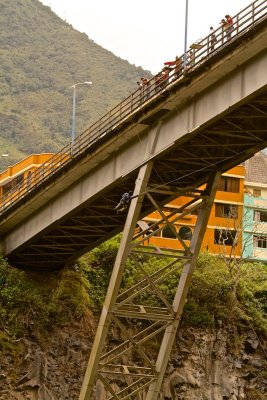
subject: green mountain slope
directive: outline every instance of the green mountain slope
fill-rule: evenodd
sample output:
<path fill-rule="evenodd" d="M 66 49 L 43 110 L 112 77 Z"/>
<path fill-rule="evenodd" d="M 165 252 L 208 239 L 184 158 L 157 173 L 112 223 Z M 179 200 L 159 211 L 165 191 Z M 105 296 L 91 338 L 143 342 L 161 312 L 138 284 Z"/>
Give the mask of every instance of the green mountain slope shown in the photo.
<path fill-rule="evenodd" d="M 72 26 L 62 20 L 53 13 L 50 8 L 45 6 L 37 0 L 0 0 L 0 22 L 1 26 L 0 39 L 0 116 L 1 120 L 0 139 L 0 169 L 12 164 L 29 154 L 41 152 L 55 152 L 61 148 L 70 141 L 71 131 L 72 103 L 72 90 L 70 86 L 78 82 L 92 81 L 94 85 L 88 86 L 84 85 L 77 88 L 76 116 L 76 132 L 84 130 L 136 88 L 136 81 L 142 76 L 152 76 L 149 72 L 128 63 L 95 43 L 84 34 L 74 30 Z M 9 153 L 9 158 L 1 157 L 1 153 Z"/>

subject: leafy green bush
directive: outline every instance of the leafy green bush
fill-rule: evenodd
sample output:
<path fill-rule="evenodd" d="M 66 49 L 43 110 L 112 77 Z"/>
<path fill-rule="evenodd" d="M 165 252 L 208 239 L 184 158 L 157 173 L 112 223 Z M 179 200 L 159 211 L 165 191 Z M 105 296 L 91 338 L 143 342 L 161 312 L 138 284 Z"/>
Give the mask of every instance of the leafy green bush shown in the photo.
<path fill-rule="evenodd" d="M 267 266 L 260 263 L 243 263 L 241 270 L 240 278 L 238 282 L 237 294 L 237 298 L 242 308 L 244 322 L 254 326 L 258 330 L 265 333 L 267 336 L 267 320 L 266 322 L 267 314 Z"/>
<path fill-rule="evenodd" d="M 99 312 L 101 309 L 104 301 L 110 278 L 113 266 L 118 248 L 120 236 L 117 236 L 102 244 L 97 248 L 88 253 L 79 260 L 79 265 L 85 277 L 88 281 L 89 288 L 88 290 L 90 301 L 91 306 L 94 311 Z"/>
<path fill-rule="evenodd" d="M 267 267 L 259 263 L 245 264 L 238 264 L 238 275 L 233 276 L 223 260 L 204 252 L 199 255 L 196 268 L 193 277 L 183 315 L 183 323 L 193 326 L 204 327 L 212 326 L 219 320 L 241 326 L 248 326 L 252 324 L 259 331 L 263 333 L 267 332 L 266 322 L 267 278 Z M 81 261 L 85 275 L 89 282 L 89 292 L 91 304 L 95 311 L 99 312 L 103 304 L 116 254 L 118 249 L 120 236 L 95 249 Z M 121 286 L 122 290 L 130 289 L 135 283 L 143 279 L 143 275 L 134 261 L 128 257 Z M 157 285 L 162 292 L 171 303 L 176 291 L 182 267 Z M 164 266 L 162 259 L 144 256 L 137 256 L 148 276 Z M 160 300 L 152 292 L 146 291 L 133 301 L 136 303 L 157 306 L 161 306 Z"/>
<path fill-rule="evenodd" d="M 205 252 L 200 254 L 197 263 L 196 269 L 193 275 L 191 286 L 189 290 L 188 300 L 185 306 L 183 320 L 187 323 L 193 326 L 211 326 L 214 322 L 215 319 L 220 319 L 225 318 L 228 314 L 227 309 L 231 298 L 230 294 L 232 289 L 233 284 L 231 276 L 226 266 L 223 261 Z"/>
<path fill-rule="evenodd" d="M 60 279 L 57 286 L 52 295 L 51 300 L 49 307 L 49 314 L 50 318 L 53 315 L 57 322 L 66 323 L 70 322 L 73 318 L 76 319 L 82 318 L 86 313 L 89 307 L 88 283 L 81 275 L 74 271 L 67 270 L 63 270 L 60 274 Z"/>
<path fill-rule="evenodd" d="M 35 273 L 22 271 L 12 267 L 0 256 L 0 351 L 11 345 L 8 338 L 17 338 L 28 333 L 32 335 L 38 335 L 40 330 L 44 333 L 52 327 L 70 323 L 74 320 L 79 320 L 89 312 L 90 308 L 97 312 L 102 308 L 119 244 L 120 236 L 117 236 L 86 255 L 79 260 L 79 270 L 65 269 L 61 271 L 52 273 Z M 267 294 L 267 269 L 265 265 L 258 263 L 240 263 L 238 276 L 233 276 L 223 261 L 204 252 L 199 257 L 190 288 L 182 319 L 184 324 L 200 327 L 206 327 L 213 326 L 217 320 L 245 328 L 252 328 L 263 334 L 267 334 L 266 314 Z M 143 273 L 136 262 L 129 258 L 126 265 L 121 288 L 127 290 L 143 279 Z M 179 265 L 175 273 L 160 281 L 157 286 L 171 303 L 176 291 L 182 267 Z M 164 266 L 160 258 L 152 258 L 145 255 L 137 258 L 149 276 Z M 157 306 L 161 306 L 161 300 L 151 291 L 147 290 L 142 292 L 133 303 Z"/>
<path fill-rule="evenodd" d="M 10 331 L 12 335 L 20 335 L 21 333 L 28 324 L 30 318 L 38 312 L 44 315 L 45 304 L 34 288 L 26 278 L 24 272 L 11 267 L 7 263 L 3 258 L 0 258 L 0 318 L 7 327 L 10 327 Z"/>
<path fill-rule="evenodd" d="M 267 334 L 266 312 L 267 288 L 267 270 L 266 266 L 260 263 L 241 263 L 238 267 L 238 276 L 233 276 L 222 259 L 220 259 L 205 252 L 199 255 L 196 269 L 193 275 L 192 284 L 189 291 L 188 301 L 186 302 L 183 318 L 187 323 L 197 326 L 210 325 L 219 319 L 239 326 L 248 327 L 252 326 L 262 333 Z M 207 319 L 207 312 L 209 316 Z"/>
<path fill-rule="evenodd" d="M 51 273 L 37 273 L 21 271 L 8 265 L 5 259 L 0 258 L 0 334 L 6 332 L 9 337 L 17 338 L 29 331 L 33 335 L 38 335 L 40 330 L 44 331 L 49 330 L 51 326 L 56 326 L 60 324 L 65 324 L 83 317 L 89 308 L 88 283 L 78 271 L 65 269 L 59 272 Z M 6 342 L 2 339 L 2 344 Z"/>

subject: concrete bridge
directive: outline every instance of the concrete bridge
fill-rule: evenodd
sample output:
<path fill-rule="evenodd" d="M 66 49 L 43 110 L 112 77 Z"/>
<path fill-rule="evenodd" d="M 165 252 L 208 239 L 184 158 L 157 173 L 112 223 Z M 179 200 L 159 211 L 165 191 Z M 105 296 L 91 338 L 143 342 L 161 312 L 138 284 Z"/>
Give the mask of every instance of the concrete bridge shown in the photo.
<path fill-rule="evenodd" d="M 57 269 L 74 262 L 81 255 L 123 230 L 121 246 L 117 256 L 79 400 L 90 399 L 96 375 L 111 395 L 110 399 L 157 399 L 185 301 L 219 179 L 221 174 L 267 146 L 267 0 L 258 0 L 234 17 L 234 30 L 230 39 L 225 37 L 225 33 L 220 27 L 215 31 L 217 42 L 214 48 L 208 36 L 191 48 L 191 52 L 181 58 L 179 68 L 174 68 L 168 75 L 155 76 L 146 87 L 135 92 L 77 138 L 75 142 L 53 157 L 49 166 L 38 171 L 33 178 L 31 189 L 23 190 L 18 197 L 13 194 L 6 197 L 0 209 L 1 249 L 13 265 L 35 269 Z M 175 235 L 184 248 L 181 252 L 162 251 L 145 245 L 145 241 L 151 233 L 145 231 L 136 234 L 136 222 L 156 208 L 162 217 L 161 225 L 168 224 L 173 229 L 173 222 L 194 210 L 198 210 L 198 218 L 190 243 L 184 242 L 175 230 Z M 143 279 L 124 292 L 119 290 L 127 257 L 130 257 L 143 274 Z M 157 284 L 181 268 L 182 272 L 172 305 Z M 111 323 L 116 323 L 125 338 L 125 342 L 103 355 L 104 345 Z M 140 264 L 139 256 L 144 254 L 152 260 L 159 256 L 166 260 L 166 265 L 151 275 Z M 162 211 L 162 205 L 181 195 L 188 198 L 187 204 L 166 217 Z M 127 213 L 117 214 L 114 209 L 123 192 L 134 190 L 134 196 Z M 162 340 L 156 362 L 144 349 L 143 345 L 160 333 Z M 123 324 L 125 318 L 146 320 L 148 325 L 135 325 L 139 332 L 131 336 Z M 143 361 L 142 366 L 133 362 L 129 365 L 122 364 L 122 354 L 133 354 L 133 348 Z M 142 303 L 142 296 L 148 290 L 160 299 L 161 307 Z M 125 384 L 116 394 L 109 377 L 119 375 L 125 378 Z M 152 227 L 152 234 L 163 227 Z"/>
<path fill-rule="evenodd" d="M 178 190 L 203 184 L 211 171 L 219 170 L 223 172 L 250 157 L 256 152 L 266 147 L 266 101 L 267 65 L 265 8 L 260 20 L 237 34 L 230 42 L 225 42 L 219 29 L 217 33 L 219 45 L 213 52 L 209 52 L 208 37 L 203 40 L 203 45 L 195 54 L 194 65 L 188 64 L 186 71 L 181 70 L 178 78 L 171 76 L 163 88 L 157 88 L 157 81 L 152 79 L 148 94 L 137 91 L 92 127 L 77 138 L 74 149 L 66 148 L 52 160 L 48 176 L 31 189 L 21 194 L 21 198 L 14 201 L 8 199 L 0 211 L 1 249 L 14 265 L 30 268 L 59 268 L 68 263 L 72 263 L 81 255 L 122 230 L 126 215 L 116 215 L 114 208 L 123 192 L 134 188 L 140 166 L 154 160 L 149 184 L 150 190 L 156 188 Z M 170 196 L 161 190 L 156 196 L 157 203 L 162 204 L 169 202 Z M 141 217 L 152 211 L 151 204 L 144 202 L 141 211 Z M 74 150 L 74 157 L 65 156 Z"/>

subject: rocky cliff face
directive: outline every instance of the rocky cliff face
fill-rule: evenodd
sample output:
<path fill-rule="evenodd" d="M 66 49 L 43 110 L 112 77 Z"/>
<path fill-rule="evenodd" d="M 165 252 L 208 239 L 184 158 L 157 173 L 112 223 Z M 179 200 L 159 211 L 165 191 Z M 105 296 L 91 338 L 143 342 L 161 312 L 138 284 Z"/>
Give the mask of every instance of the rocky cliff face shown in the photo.
<path fill-rule="evenodd" d="M 212 331 L 202 331 L 189 329 L 183 332 L 181 330 L 177 340 L 177 348 L 173 353 L 172 358 L 169 364 L 163 387 L 164 399 L 189 400 L 216 400 L 229 399 L 233 400 L 250 399 L 266 399 L 265 395 L 267 391 L 266 355 L 261 347 L 262 343 L 260 343 L 254 332 L 250 331 L 242 339 L 242 344 L 238 342 L 234 332 L 230 330 L 222 329 Z"/>
<path fill-rule="evenodd" d="M 203 330 L 188 328 L 181 328 L 176 341 L 166 373 L 159 400 L 262 400 L 267 399 L 267 374 L 266 343 L 259 339 L 253 330 L 237 335 L 233 328 L 220 327 L 216 330 Z M 77 400 L 93 339 L 93 327 L 87 324 L 65 327 L 55 332 L 52 336 L 41 341 L 31 337 L 25 338 L 14 344 L 19 346 L 15 352 L 15 347 L 6 352 L 1 358 L 0 381 L 0 400 Z M 106 400 L 107 396 L 101 383 L 97 382 L 93 400 Z M 114 382 L 115 387 L 120 382 Z M 136 400 L 143 400 L 141 396 Z"/>
<path fill-rule="evenodd" d="M 42 343 L 31 338 L 25 338 L 20 341 L 19 346 L 19 353 L 9 352 L 5 352 L 4 356 L 1 361 L 0 380 L 0 400 L 74 400 L 78 399 L 83 377 L 81 373 L 85 370 L 89 349 L 89 345 L 93 340 L 77 325 L 77 330 L 72 327 L 64 327 L 62 330 L 55 333 L 50 338 L 46 338 Z"/>

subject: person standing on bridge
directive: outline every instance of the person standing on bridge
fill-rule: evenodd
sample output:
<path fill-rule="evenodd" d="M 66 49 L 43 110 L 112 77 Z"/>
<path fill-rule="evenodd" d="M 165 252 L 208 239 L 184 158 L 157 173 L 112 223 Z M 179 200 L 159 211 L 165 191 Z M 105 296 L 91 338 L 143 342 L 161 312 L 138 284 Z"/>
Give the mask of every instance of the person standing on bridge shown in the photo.
<path fill-rule="evenodd" d="M 209 47 L 210 51 L 213 51 L 216 43 L 217 43 L 217 39 L 215 33 L 214 34 L 214 29 L 211 25 L 210 30 L 209 43 Z"/>
<path fill-rule="evenodd" d="M 227 37 L 227 28 L 228 24 L 226 20 L 224 19 L 222 19 L 220 23 L 222 30 L 222 43 L 224 40 L 225 34 Z"/>
<path fill-rule="evenodd" d="M 139 97 L 139 104 L 142 104 L 143 100 L 143 83 L 142 81 L 138 81 L 137 84 L 138 85 L 138 89 L 140 93 L 138 97 Z"/>
<path fill-rule="evenodd" d="M 181 60 L 179 56 L 176 56 L 174 61 L 170 61 L 164 62 L 164 65 L 167 66 L 172 67 L 174 71 L 173 78 L 173 79 L 177 79 L 179 77 L 181 70 Z"/>
<path fill-rule="evenodd" d="M 164 66 L 161 72 L 160 79 L 160 88 L 162 89 L 166 87 L 164 86 L 167 86 L 169 82 L 169 73 L 171 69 L 170 67 L 166 66 Z"/>
<path fill-rule="evenodd" d="M 141 80 L 143 85 L 143 89 L 144 99 L 145 101 L 148 97 L 149 98 L 150 81 L 146 78 L 143 78 L 142 76 Z"/>
<path fill-rule="evenodd" d="M 233 19 L 230 15 L 226 14 L 228 15 L 225 15 L 226 25 L 227 23 L 226 28 L 226 32 L 227 40 L 230 40 L 231 39 L 231 35 L 234 29 L 233 24 Z"/>
<path fill-rule="evenodd" d="M 117 214 L 126 210 L 127 210 L 129 204 L 132 198 L 132 191 L 128 191 L 130 192 L 125 192 L 122 196 L 119 203 L 117 205 L 114 209 L 115 210 L 117 210 Z"/>
<path fill-rule="evenodd" d="M 179 56 L 176 56 L 175 58 L 174 75 L 174 79 L 178 78 L 180 76 L 181 70 L 181 60 Z"/>

